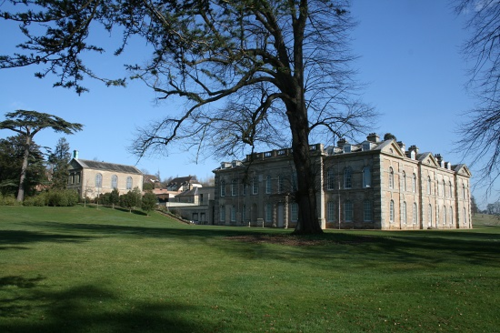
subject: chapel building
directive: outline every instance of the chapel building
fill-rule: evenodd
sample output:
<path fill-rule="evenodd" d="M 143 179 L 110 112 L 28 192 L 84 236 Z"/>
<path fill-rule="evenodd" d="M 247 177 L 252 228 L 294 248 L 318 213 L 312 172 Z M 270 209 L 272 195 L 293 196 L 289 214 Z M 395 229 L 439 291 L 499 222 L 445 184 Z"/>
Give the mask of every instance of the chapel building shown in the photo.
<path fill-rule="evenodd" d="M 116 188 L 120 195 L 125 194 L 137 187 L 142 193 L 143 189 L 143 174 L 140 170 L 133 166 L 98 161 L 78 159 L 78 151 L 74 151 L 74 155 L 68 166 L 69 174 L 67 188 L 77 190 L 80 197 L 83 198 L 87 197 L 91 199 L 98 197 L 101 194 L 110 193 Z"/>

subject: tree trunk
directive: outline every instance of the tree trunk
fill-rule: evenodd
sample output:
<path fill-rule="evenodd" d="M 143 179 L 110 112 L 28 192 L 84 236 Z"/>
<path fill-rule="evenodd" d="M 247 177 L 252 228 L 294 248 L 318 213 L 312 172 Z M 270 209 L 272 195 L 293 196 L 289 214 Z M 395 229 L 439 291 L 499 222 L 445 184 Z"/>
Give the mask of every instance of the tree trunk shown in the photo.
<path fill-rule="evenodd" d="M 22 202 L 24 199 L 25 194 L 24 183 L 25 182 L 28 165 L 29 156 L 31 143 L 31 137 L 28 135 L 26 135 L 26 143 L 25 141 L 23 160 L 22 164 L 20 177 L 18 190 L 17 199 L 18 202 Z"/>
<path fill-rule="evenodd" d="M 318 218 L 316 193 L 317 191 L 317 184 L 316 169 L 311 157 L 308 136 L 309 132 L 306 106 L 298 107 L 292 112 L 288 112 L 288 117 L 291 124 L 293 157 L 297 175 L 297 190 L 295 193 L 295 200 L 298 205 L 298 221 L 293 234 L 319 234 L 323 233 Z"/>

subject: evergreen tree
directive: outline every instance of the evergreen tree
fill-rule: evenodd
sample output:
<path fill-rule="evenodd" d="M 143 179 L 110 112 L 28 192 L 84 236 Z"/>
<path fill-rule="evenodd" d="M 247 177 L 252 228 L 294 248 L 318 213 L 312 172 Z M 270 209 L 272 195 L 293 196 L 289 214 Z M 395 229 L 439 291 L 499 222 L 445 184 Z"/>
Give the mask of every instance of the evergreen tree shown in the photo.
<path fill-rule="evenodd" d="M 142 198 L 142 203 L 141 207 L 146 213 L 149 217 L 149 213 L 156 207 L 157 203 L 157 197 L 151 192 L 147 192 Z"/>
<path fill-rule="evenodd" d="M 25 138 L 21 135 L 8 137 L 5 139 L 0 139 L 0 193 L 4 195 L 14 195 L 19 187 L 19 172 L 21 168 L 25 154 Z M 33 141 L 28 151 L 28 166 L 25 173 L 25 177 L 23 181 L 23 186 L 27 195 L 33 195 L 36 191 L 36 187 L 47 183 L 46 171 L 44 163 L 44 159 L 39 146 Z"/>
<path fill-rule="evenodd" d="M 136 186 L 133 190 L 121 196 L 120 197 L 120 204 L 121 206 L 129 209 L 130 213 L 134 207 L 137 207 L 141 205 L 141 202 L 142 196 L 140 191 Z"/>
<path fill-rule="evenodd" d="M 68 164 L 71 159 L 71 156 L 69 144 L 65 138 L 60 138 L 58 141 L 53 153 L 50 153 L 49 156 L 48 161 L 51 168 L 52 177 L 51 181 L 52 183 L 52 187 L 58 189 L 65 189 L 67 184 L 67 180 L 69 175 L 68 168 Z"/>
<path fill-rule="evenodd" d="M 109 199 L 111 205 L 114 210 L 116 204 L 117 206 L 120 202 L 120 197 L 119 192 L 115 187 L 110 194 L 110 198 Z"/>
<path fill-rule="evenodd" d="M 76 123 L 70 123 L 59 117 L 52 115 L 35 111 L 18 110 L 14 112 L 6 113 L 6 120 L 0 122 L 0 129 L 8 129 L 20 134 L 24 140 L 23 149 L 23 157 L 20 170 L 19 183 L 17 198 L 19 202 L 23 201 L 25 196 L 25 181 L 27 176 L 27 172 L 29 164 L 30 151 L 33 144 L 33 137 L 40 131 L 47 128 L 51 128 L 56 132 L 62 132 L 66 134 L 71 134 L 82 129 L 83 125 Z"/>

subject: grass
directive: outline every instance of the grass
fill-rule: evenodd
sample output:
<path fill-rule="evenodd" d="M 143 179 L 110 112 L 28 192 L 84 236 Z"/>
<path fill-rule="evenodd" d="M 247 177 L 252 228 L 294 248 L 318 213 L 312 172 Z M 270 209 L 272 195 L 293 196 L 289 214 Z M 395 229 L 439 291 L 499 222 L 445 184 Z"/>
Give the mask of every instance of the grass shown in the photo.
<path fill-rule="evenodd" d="M 184 225 L 157 214 L 146 216 L 105 208 L 0 207 L 0 332 L 386 332 L 499 332 L 498 306 L 500 299 L 500 227 L 487 220 L 474 230 L 393 232 L 383 231 L 328 231 L 325 235 L 303 238 L 310 246 L 295 246 L 264 241 L 271 239 L 295 240 L 287 230 Z"/>

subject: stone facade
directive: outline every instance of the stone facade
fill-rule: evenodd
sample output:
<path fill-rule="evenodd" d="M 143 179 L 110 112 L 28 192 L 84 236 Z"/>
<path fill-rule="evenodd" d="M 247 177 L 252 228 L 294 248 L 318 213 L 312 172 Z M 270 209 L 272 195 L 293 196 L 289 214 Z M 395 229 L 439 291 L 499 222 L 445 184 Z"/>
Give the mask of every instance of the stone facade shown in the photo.
<path fill-rule="evenodd" d="M 317 171 L 316 187 L 319 217 L 322 228 L 358 228 L 392 230 L 406 230 L 435 228 L 444 229 L 471 228 L 470 181 L 471 174 L 465 165 L 452 165 L 440 156 L 429 153 L 420 153 L 415 145 L 406 150 L 405 145 L 392 139 L 383 141 L 375 134 L 370 134 L 363 143 L 351 144 L 341 139 L 335 147 L 324 147 L 320 144 L 311 145 L 311 159 Z M 294 202 L 296 175 L 290 149 L 284 149 L 250 155 L 243 161 L 224 162 L 215 171 L 215 187 L 214 218 L 216 224 L 285 227 L 294 227 L 297 221 L 297 206 Z"/>
<path fill-rule="evenodd" d="M 87 197 L 92 199 L 102 194 L 112 192 L 114 188 L 118 189 L 120 195 L 128 192 L 136 187 L 142 192 L 143 188 L 143 175 L 141 171 L 132 166 L 86 160 L 79 159 L 76 151 L 74 157 L 69 164 L 69 176 L 67 188 L 77 190 L 81 198 Z"/>

